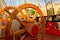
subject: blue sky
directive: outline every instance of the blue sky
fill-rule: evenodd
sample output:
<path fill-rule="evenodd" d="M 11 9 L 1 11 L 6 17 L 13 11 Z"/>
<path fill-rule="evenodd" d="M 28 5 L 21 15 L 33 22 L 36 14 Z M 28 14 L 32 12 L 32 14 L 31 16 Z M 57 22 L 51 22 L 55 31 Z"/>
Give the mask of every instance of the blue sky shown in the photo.
<path fill-rule="evenodd" d="M 9 5 L 16 6 L 20 5 L 24 3 L 24 0 L 5 0 L 6 4 Z M 30 3 L 38 5 L 36 4 L 41 3 L 39 4 L 43 7 L 45 4 L 45 2 L 44 0 L 27 0 L 27 3 Z M 53 3 L 55 3 L 59 2 L 60 4 L 60 0 L 52 0 Z M 51 0 L 46 0 L 46 1 L 50 1 Z"/>
<path fill-rule="evenodd" d="M 15 4 L 15 6 L 20 5 L 24 3 L 24 0 L 12 0 L 14 1 L 10 0 L 6 0 L 4 1 L 8 4 L 6 5 L 10 5 L 14 6 Z M 27 0 L 27 3 L 38 4 L 39 2 L 42 6 L 46 5 L 44 3 L 44 0 Z"/>

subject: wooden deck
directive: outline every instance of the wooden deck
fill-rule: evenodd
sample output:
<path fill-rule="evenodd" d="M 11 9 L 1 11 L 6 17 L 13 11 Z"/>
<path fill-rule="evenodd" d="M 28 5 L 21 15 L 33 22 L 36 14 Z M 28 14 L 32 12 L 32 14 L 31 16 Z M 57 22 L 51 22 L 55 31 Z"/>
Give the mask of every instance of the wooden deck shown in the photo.
<path fill-rule="evenodd" d="M 60 40 L 60 36 L 57 36 L 49 34 L 45 34 L 44 39 L 42 40 Z M 5 39 L 0 39 L 0 40 L 4 40 Z"/>

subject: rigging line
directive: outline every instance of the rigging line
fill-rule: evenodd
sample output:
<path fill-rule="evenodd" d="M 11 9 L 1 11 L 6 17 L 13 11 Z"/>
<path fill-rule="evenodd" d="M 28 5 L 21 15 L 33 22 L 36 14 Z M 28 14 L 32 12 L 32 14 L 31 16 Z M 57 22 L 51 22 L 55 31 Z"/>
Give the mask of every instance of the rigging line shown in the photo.
<path fill-rule="evenodd" d="M 10 1 L 11 7 L 12 5 L 12 4 L 11 0 Z"/>
<path fill-rule="evenodd" d="M 6 0 L 2 0 L 3 6 L 7 6 L 7 5 L 5 1 Z"/>
<path fill-rule="evenodd" d="M 15 2 L 14 2 L 16 6 L 16 1 L 17 0 L 14 0 Z"/>
<path fill-rule="evenodd" d="M 45 2 L 46 11 L 47 13 L 47 9 L 46 0 L 44 0 Z"/>
<path fill-rule="evenodd" d="M 1 1 L 3 0 L 0 0 L 0 10 L 2 7 L 2 2 Z"/>
<path fill-rule="evenodd" d="M 2 0 L 3 5 L 4 4 L 4 0 Z"/>
<path fill-rule="evenodd" d="M 15 5 L 15 4 L 14 0 L 12 0 L 14 7 Z"/>

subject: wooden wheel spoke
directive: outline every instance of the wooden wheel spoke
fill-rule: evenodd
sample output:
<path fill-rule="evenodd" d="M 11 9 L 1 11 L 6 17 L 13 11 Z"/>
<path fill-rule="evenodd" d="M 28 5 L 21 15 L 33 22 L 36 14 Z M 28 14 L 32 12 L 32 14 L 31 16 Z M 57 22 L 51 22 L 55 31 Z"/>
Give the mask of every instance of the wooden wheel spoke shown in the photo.
<path fill-rule="evenodd" d="M 4 13 L 4 9 L 0 9 L 0 14 Z"/>
<path fill-rule="evenodd" d="M 26 8 L 26 11 L 27 21 L 30 22 L 30 16 L 29 18 L 28 8 Z"/>
<path fill-rule="evenodd" d="M 10 30 L 13 19 L 8 19 L 8 23 L 6 27 L 5 34 L 5 39 L 8 40 L 9 39 L 10 40 Z"/>
<path fill-rule="evenodd" d="M 36 19 L 37 13 L 36 11 L 32 19 L 34 21 Z"/>
<path fill-rule="evenodd" d="M 21 21 L 21 19 L 19 19 L 16 15 L 15 19 L 20 23 L 25 26 L 26 26 L 26 23 Z"/>
<path fill-rule="evenodd" d="M 7 13 L 8 11 L 8 13 L 12 19 L 14 19 L 18 13 L 18 11 L 16 7 L 8 6 L 10 7 L 6 7 L 4 8 Z M 9 10 L 10 10 L 10 11 L 9 12 Z"/>
<path fill-rule="evenodd" d="M 24 15 L 24 14 L 21 10 L 20 14 L 21 13 L 22 18 L 26 19 L 26 15 Z"/>

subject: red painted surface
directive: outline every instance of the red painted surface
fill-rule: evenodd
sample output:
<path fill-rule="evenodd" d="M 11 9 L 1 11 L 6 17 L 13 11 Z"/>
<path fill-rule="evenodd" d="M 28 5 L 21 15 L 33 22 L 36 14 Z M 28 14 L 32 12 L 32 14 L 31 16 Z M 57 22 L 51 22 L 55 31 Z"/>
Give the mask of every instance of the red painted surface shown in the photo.
<path fill-rule="evenodd" d="M 54 27 L 56 26 L 55 23 L 56 22 L 48 22 L 46 25 L 46 31 L 47 33 L 55 35 L 60 36 L 60 30 L 55 29 Z"/>
<path fill-rule="evenodd" d="M 55 28 L 55 22 L 47 22 L 46 25 L 46 31 L 48 31 L 54 28 Z"/>
<path fill-rule="evenodd" d="M 55 29 L 55 25 L 56 27 L 55 22 L 47 22 L 46 25 L 46 31 L 48 34 L 52 34 L 58 36 L 60 36 L 60 30 Z M 39 30 L 38 26 L 34 25 L 36 26 L 32 28 L 32 33 L 35 37 L 38 33 L 38 28 Z"/>
<path fill-rule="evenodd" d="M 36 25 L 34 25 L 32 29 L 32 34 L 33 36 L 37 36 L 39 32 L 39 27 Z"/>
<path fill-rule="evenodd" d="M 52 34 L 58 36 L 60 36 L 60 30 L 54 29 L 52 29 L 48 32 L 46 33 Z"/>

